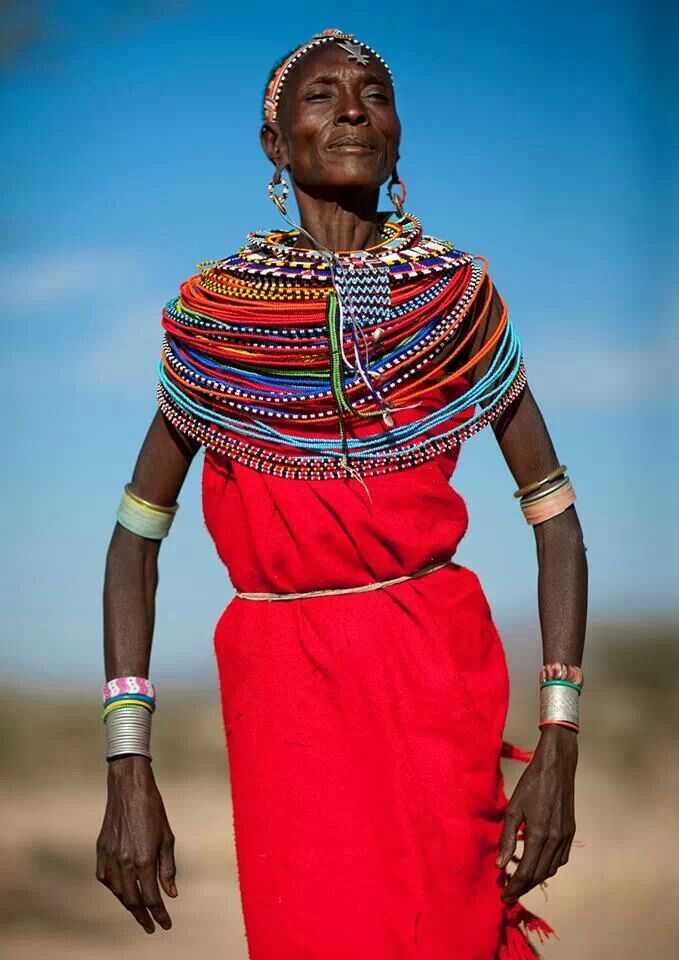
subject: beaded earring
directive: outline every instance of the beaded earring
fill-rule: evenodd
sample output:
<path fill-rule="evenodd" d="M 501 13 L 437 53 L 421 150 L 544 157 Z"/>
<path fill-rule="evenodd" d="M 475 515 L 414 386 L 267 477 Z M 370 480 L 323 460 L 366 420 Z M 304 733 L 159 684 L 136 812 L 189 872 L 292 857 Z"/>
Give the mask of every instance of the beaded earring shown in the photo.
<path fill-rule="evenodd" d="M 277 168 L 268 186 L 268 193 L 270 198 L 284 217 L 287 214 L 286 201 L 289 195 L 289 185 L 282 176 L 281 170 Z M 281 186 L 281 194 L 276 194 L 276 186 Z"/>

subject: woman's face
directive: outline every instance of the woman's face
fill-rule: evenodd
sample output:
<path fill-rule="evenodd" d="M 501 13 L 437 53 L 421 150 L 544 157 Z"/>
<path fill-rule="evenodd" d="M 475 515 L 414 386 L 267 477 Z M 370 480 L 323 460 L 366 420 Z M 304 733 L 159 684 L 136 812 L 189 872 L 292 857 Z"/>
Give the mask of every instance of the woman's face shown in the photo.
<path fill-rule="evenodd" d="M 345 50 L 330 42 L 304 55 L 285 80 L 279 105 L 278 122 L 271 133 L 263 132 L 262 141 L 266 153 L 279 169 L 290 168 L 294 182 L 311 193 L 347 189 L 364 191 L 378 189 L 391 175 L 397 159 L 401 130 L 390 76 L 380 61 L 362 48 L 368 59 L 367 66 L 351 60 Z"/>

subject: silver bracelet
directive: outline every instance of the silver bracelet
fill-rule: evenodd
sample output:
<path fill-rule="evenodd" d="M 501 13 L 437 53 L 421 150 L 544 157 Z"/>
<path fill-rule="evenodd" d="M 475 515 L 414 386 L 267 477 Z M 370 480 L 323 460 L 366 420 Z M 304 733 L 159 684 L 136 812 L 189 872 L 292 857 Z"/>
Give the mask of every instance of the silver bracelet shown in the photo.
<path fill-rule="evenodd" d="M 107 760 L 126 754 L 135 754 L 144 756 L 152 759 L 150 749 L 151 722 L 152 716 L 148 710 L 142 707 L 126 706 L 114 710 L 109 714 L 105 722 L 107 738 Z"/>
<path fill-rule="evenodd" d="M 566 474 L 563 478 L 546 489 L 533 494 L 528 495 L 522 498 L 520 502 L 523 505 L 532 504 L 553 494 L 557 491 L 567 486 L 570 481 L 568 476 Z"/>
<path fill-rule="evenodd" d="M 539 723 L 562 721 L 579 726 L 579 698 L 580 694 L 577 688 L 560 682 L 553 682 L 540 687 L 540 709 Z"/>

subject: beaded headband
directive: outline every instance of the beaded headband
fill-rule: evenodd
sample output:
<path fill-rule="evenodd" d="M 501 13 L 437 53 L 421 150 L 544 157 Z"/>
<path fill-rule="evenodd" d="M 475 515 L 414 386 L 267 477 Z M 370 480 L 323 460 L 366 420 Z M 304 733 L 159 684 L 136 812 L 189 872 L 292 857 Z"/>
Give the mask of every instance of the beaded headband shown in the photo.
<path fill-rule="evenodd" d="M 346 51 L 350 59 L 367 66 L 368 62 L 366 52 L 370 53 L 380 61 L 386 69 L 391 78 L 392 72 L 384 60 L 373 48 L 357 40 L 353 34 L 349 34 L 337 29 L 327 29 L 321 33 L 315 34 L 311 40 L 299 46 L 281 65 L 275 72 L 267 88 L 263 105 L 263 110 L 265 121 L 273 123 L 276 119 L 283 84 L 290 70 L 299 59 L 311 50 L 328 41 L 336 41 L 340 47 Z"/>

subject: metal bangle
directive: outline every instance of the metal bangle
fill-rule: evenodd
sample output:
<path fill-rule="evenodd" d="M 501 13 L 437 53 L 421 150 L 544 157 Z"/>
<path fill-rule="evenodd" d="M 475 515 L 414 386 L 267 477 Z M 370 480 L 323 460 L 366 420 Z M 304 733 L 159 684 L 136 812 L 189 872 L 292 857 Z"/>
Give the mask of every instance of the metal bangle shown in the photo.
<path fill-rule="evenodd" d="M 520 502 L 520 506 L 530 505 L 541 500 L 546 497 L 551 495 L 564 487 L 571 482 L 568 476 L 565 476 L 552 486 L 548 487 L 546 490 L 542 490 L 529 496 L 523 497 Z"/>
<path fill-rule="evenodd" d="M 127 483 L 124 488 L 127 495 L 138 503 L 150 509 L 163 513 L 175 514 L 179 508 L 179 504 L 176 503 L 172 506 L 159 505 L 146 500 L 142 498 L 131 490 L 131 483 Z"/>
<path fill-rule="evenodd" d="M 512 494 L 516 498 L 524 496 L 538 489 L 545 484 L 562 475 L 567 471 L 567 467 L 565 465 L 561 465 L 552 471 L 543 479 L 529 484 L 520 488 Z"/>
<path fill-rule="evenodd" d="M 540 700 L 539 723 L 552 722 L 558 720 L 579 725 L 579 691 L 573 687 L 562 684 L 554 684 L 547 686 L 541 686 L 540 691 Z"/>
<path fill-rule="evenodd" d="M 110 759 L 123 754 L 140 754 L 151 759 L 150 744 L 151 724 L 152 716 L 150 712 L 131 707 L 127 708 L 123 707 L 110 714 L 106 720 L 107 748 L 106 758 Z"/>

